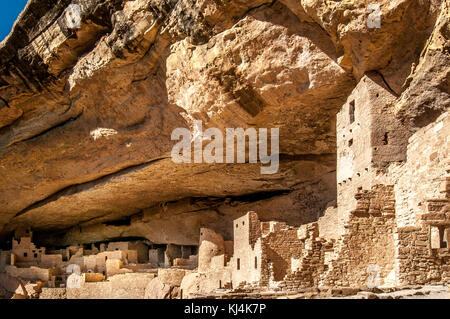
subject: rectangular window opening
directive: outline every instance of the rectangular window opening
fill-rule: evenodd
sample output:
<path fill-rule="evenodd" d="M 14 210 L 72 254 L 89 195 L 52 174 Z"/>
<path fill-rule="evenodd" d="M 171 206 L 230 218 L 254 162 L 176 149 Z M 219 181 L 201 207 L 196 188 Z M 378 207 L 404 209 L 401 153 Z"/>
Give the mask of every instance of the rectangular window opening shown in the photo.
<path fill-rule="evenodd" d="M 354 100 L 349 103 L 349 112 L 350 124 L 352 124 L 355 120 L 355 100 Z"/>

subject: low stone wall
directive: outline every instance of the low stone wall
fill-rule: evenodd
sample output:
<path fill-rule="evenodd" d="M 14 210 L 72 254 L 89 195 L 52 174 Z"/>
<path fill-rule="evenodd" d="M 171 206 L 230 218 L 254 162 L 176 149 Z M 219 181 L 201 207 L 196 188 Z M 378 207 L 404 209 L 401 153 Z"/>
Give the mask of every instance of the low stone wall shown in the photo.
<path fill-rule="evenodd" d="M 46 282 L 50 280 L 52 276 L 55 276 L 59 274 L 59 269 L 47 269 L 36 267 L 24 268 L 20 268 L 13 266 L 6 266 L 6 273 L 13 277 L 24 279 Z"/>
<path fill-rule="evenodd" d="M 128 274 L 121 274 L 110 277 L 106 282 L 87 282 L 83 284 L 81 288 L 74 288 L 66 289 L 66 298 L 69 299 L 143 299 L 145 295 L 145 290 L 147 286 L 155 276 L 155 274 L 139 273 L 132 273 Z"/>

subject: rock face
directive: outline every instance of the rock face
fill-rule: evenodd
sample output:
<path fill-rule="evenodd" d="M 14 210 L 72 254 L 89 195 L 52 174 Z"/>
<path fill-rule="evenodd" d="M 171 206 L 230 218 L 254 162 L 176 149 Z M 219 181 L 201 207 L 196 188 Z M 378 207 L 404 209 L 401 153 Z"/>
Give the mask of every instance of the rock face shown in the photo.
<path fill-rule="evenodd" d="M 279 0 L 223 1 L 164 0 L 106 1 L 30 0 L 8 37 L 0 44 L 0 235 L 5 238 L 20 227 L 35 228 L 37 241 L 55 246 L 95 242 L 120 237 L 142 237 L 159 244 L 198 245 L 199 228 L 207 226 L 229 239 L 231 221 L 251 210 L 257 211 L 260 219 L 285 221 L 295 225 L 316 221 L 336 199 L 336 114 L 360 80 L 370 71 L 380 77 L 393 96 L 391 110 L 411 133 L 432 122 L 449 108 L 449 0 L 378 1 L 381 12 L 381 28 L 369 28 L 366 1 Z M 175 164 L 170 157 L 172 131 L 177 128 L 194 129 L 194 120 L 202 120 L 204 128 L 280 128 L 280 168 L 275 175 L 260 175 L 260 164 Z M 75 26 L 67 9 L 70 4 L 78 5 L 81 21 Z"/>

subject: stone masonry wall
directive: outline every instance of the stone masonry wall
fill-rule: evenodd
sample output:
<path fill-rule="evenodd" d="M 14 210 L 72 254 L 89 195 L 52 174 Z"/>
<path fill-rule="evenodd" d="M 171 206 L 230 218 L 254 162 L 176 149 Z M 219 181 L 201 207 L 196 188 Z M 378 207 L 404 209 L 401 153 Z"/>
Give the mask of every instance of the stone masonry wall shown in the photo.
<path fill-rule="evenodd" d="M 283 280 L 285 276 L 291 272 L 291 258 L 300 259 L 302 251 L 304 247 L 304 243 L 299 240 L 298 235 L 298 228 L 289 227 L 284 224 L 283 223 L 284 229 L 277 229 L 262 237 L 261 285 L 269 285 L 271 281 L 279 282 Z"/>
<path fill-rule="evenodd" d="M 329 268 L 326 261 L 328 255 L 333 252 L 334 240 L 329 241 L 319 236 L 319 230 L 318 223 L 311 223 L 300 227 L 298 234 L 299 238 L 303 245 L 303 250 L 300 259 L 291 258 L 292 264 L 292 272 L 285 277 L 283 281 L 279 286 L 282 290 L 294 290 L 311 287 L 317 287 L 319 282 L 320 275 L 324 273 Z"/>
<path fill-rule="evenodd" d="M 409 140 L 407 155 L 407 161 L 399 175 L 398 181 L 395 186 L 396 200 L 396 215 L 398 227 L 415 226 L 419 226 L 419 215 L 426 212 L 426 201 L 429 199 L 445 199 L 448 182 L 446 178 L 446 171 L 450 164 L 449 156 L 450 150 L 450 118 L 448 111 L 439 117 L 436 121 L 415 133 Z"/>
<path fill-rule="evenodd" d="M 398 228 L 396 236 L 396 266 L 399 284 L 422 284 L 445 283 L 450 282 L 450 261 L 449 238 L 450 226 L 450 171 L 449 152 L 450 122 L 449 111 L 439 117 L 435 122 L 421 129 L 410 138 L 407 153 L 407 161 L 402 170 L 395 188 L 396 198 L 396 216 Z"/>
<path fill-rule="evenodd" d="M 258 215 L 254 212 L 250 212 L 233 222 L 234 232 L 234 255 L 230 262 L 232 273 L 233 286 L 236 287 L 243 282 L 250 283 L 259 282 L 261 279 L 261 258 L 262 254 L 261 241 L 261 224 L 258 219 Z M 256 257 L 257 264 L 255 268 L 255 259 Z"/>
<path fill-rule="evenodd" d="M 441 284 L 450 283 L 450 254 L 440 249 L 431 249 L 430 244 L 431 230 L 431 226 L 425 224 L 420 227 L 406 227 L 398 229 L 396 237 L 397 254 L 396 252 L 397 264 L 398 282 L 403 285 L 424 284 Z"/>
<path fill-rule="evenodd" d="M 394 233 L 395 223 L 395 203 L 394 199 L 393 186 L 377 185 L 370 191 L 363 191 L 355 195 L 357 202 L 357 209 L 351 212 L 349 220 L 345 226 L 346 232 L 336 247 L 336 259 L 330 262 L 328 272 L 324 275 L 324 279 L 321 284 L 327 286 L 350 287 L 366 286 L 366 282 L 369 275 L 367 268 L 370 265 L 376 265 L 380 271 L 380 284 L 382 285 L 391 280 L 395 261 Z"/>
<path fill-rule="evenodd" d="M 363 189 L 370 190 L 372 186 L 379 184 L 391 185 L 391 182 L 379 181 L 380 177 L 386 178 L 384 171 L 388 164 L 403 162 L 406 158 L 406 146 L 409 133 L 401 123 L 394 115 L 390 107 L 395 97 L 386 85 L 380 75 L 370 71 L 362 78 L 337 115 L 337 122 L 336 126 L 337 134 L 337 211 L 339 223 L 335 227 L 341 234 L 343 231 L 342 227 L 348 219 L 348 213 L 356 208 L 357 202 L 354 195 Z"/>

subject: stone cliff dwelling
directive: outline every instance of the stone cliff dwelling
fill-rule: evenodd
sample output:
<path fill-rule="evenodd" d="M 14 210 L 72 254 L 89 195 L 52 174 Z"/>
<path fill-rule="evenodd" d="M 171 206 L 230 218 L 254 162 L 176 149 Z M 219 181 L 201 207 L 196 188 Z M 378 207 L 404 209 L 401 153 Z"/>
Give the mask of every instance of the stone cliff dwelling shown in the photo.
<path fill-rule="evenodd" d="M 55 297 L 65 290 L 64 296 L 71 298 L 104 297 L 139 297 L 192 298 L 219 293 L 226 295 L 236 291 L 253 291 L 297 292 L 307 288 L 340 287 L 356 290 L 367 287 L 368 267 L 375 264 L 379 272 L 379 287 L 392 287 L 422 284 L 448 284 L 450 280 L 450 183 L 447 141 L 450 135 L 450 118 L 447 112 L 408 139 L 400 123 L 383 108 L 384 102 L 389 103 L 391 96 L 378 76 L 372 74 L 364 76 L 337 115 L 338 156 L 337 167 L 337 206 L 317 221 L 296 227 L 277 221 L 260 221 L 257 212 L 250 212 L 232 222 L 233 241 L 225 241 L 222 235 L 209 228 L 200 228 L 199 245 L 152 244 L 146 239 L 131 241 L 116 241 L 87 245 L 75 245 L 47 251 L 45 247 L 36 247 L 32 240 L 32 230 L 16 230 L 10 251 L 1 251 L 1 269 L 4 280 L 23 280 L 38 281 L 37 286 L 42 295 Z M 69 265 L 79 265 L 82 277 L 82 288 L 66 287 Z M 429 192 L 420 192 L 410 183 L 411 177 L 420 178 L 421 186 L 429 183 Z M 122 295 L 113 293 L 113 278 L 117 280 L 116 287 L 120 287 Z M 147 283 L 138 289 L 132 285 L 137 280 Z M 412 193 L 419 204 L 405 200 Z M 417 152 L 423 140 L 427 141 L 427 148 Z"/>
<path fill-rule="evenodd" d="M 406 298 L 417 294 L 450 297 L 450 85 L 449 0 L 396 2 L 381 0 L 381 28 L 371 29 L 366 24 L 366 1 L 322 1 L 258 0 L 246 1 L 174 0 L 66 1 L 30 0 L 9 36 L 0 45 L 0 297 L 49 299 L 124 298 L 182 299 L 193 298 Z M 194 122 L 201 120 L 207 128 L 279 128 L 280 168 L 274 175 L 260 175 L 260 163 L 175 163 L 170 159 L 172 130 L 182 127 L 192 131 Z M 80 6 L 79 24 L 65 19 L 69 4 Z"/>

